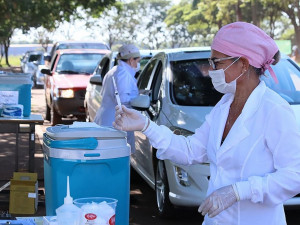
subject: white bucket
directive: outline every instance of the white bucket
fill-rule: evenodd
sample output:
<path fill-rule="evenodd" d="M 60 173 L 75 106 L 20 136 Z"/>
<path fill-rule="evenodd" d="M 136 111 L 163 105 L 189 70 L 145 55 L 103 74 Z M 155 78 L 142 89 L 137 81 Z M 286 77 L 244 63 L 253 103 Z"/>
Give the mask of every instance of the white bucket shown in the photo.
<path fill-rule="evenodd" d="M 82 212 L 82 213 L 79 225 L 83 225 L 91 225 L 89 224 L 98 225 L 115 225 L 115 218 L 117 202 L 118 200 L 112 198 L 98 197 L 92 197 L 88 198 L 82 198 L 76 199 L 74 200 L 74 204 L 80 208 L 81 208 Z"/>

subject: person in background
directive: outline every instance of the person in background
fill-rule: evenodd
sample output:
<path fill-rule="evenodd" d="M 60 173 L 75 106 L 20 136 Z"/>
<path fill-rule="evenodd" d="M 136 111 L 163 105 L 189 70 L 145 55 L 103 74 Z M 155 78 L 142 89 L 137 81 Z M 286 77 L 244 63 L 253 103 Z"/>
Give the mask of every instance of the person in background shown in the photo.
<path fill-rule="evenodd" d="M 142 131 L 148 138 L 153 146 L 157 149 L 157 157 L 162 160 L 169 159 L 179 164 L 188 165 L 206 162 L 210 162 L 210 179 L 206 198 L 197 210 L 205 216 L 203 224 L 208 225 L 286 225 L 283 203 L 300 192 L 300 135 L 293 110 L 285 100 L 272 90 L 268 88 L 260 78 L 264 71 L 269 70 L 272 77 L 277 82 L 276 76 L 270 65 L 279 62 L 280 54 L 278 48 L 273 39 L 259 28 L 251 24 L 243 22 L 235 22 L 222 27 L 215 36 L 212 45 L 209 74 L 216 90 L 225 94 L 207 116 L 201 127 L 196 130 L 194 135 L 187 137 L 173 134 L 166 126 L 159 126 L 137 111 L 123 106 L 121 110 L 117 105 L 114 126 L 115 128 L 127 131 Z"/>
<path fill-rule="evenodd" d="M 300 63 L 300 51 L 297 45 L 294 45 L 292 49 L 292 53 L 291 58 L 298 63 Z"/>
<path fill-rule="evenodd" d="M 47 53 L 45 53 L 44 56 L 44 64 L 48 69 L 50 66 L 51 56 Z"/>
<path fill-rule="evenodd" d="M 117 57 L 118 61 L 118 65 L 113 67 L 104 77 L 103 81 L 103 85 L 100 94 L 102 99 L 102 103 L 97 112 L 94 121 L 97 125 L 112 126 L 114 119 L 115 111 L 115 107 L 117 103 L 112 77 L 114 77 L 118 91 L 121 102 L 121 104 L 125 105 L 130 108 L 130 101 L 134 98 L 138 96 L 139 92 L 137 86 L 137 82 L 135 78 L 135 74 L 140 68 L 140 63 L 141 58 L 139 50 L 135 45 L 131 44 L 126 44 L 121 46 L 118 52 Z M 135 141 L 133 132 L 127 132 L 127 140 L 131 147 L 132 154 L 135 150 Z"/>

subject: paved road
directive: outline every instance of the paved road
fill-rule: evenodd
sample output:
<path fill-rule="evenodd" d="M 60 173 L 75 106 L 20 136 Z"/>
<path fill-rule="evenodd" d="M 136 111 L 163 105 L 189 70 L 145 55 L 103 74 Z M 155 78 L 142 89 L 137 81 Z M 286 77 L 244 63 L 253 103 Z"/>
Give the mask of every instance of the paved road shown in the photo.
<path fill-rule="evenodd" d="M 130 207 L 130 225 L 148 225 L 152 224 L 163 225 L 187 225 L 185 224 L 194 225 L 200 225 L 203 219 L 199 214 L 195 208 L 191 209 L 178 209 L 174 217 L 167 219 L 162 219 L 157 216 L 156 208 L 155 195 L 154 191 L 148 187 L 148 186 L 142 179 L 137 177 L 131 184 L 131 196 L 133 196 L 132 200 Z M 44 89 L 32 89 L 32 113 L 39 113 L 44 115 L 45 110 Z M 288 225 L 300 225 L 300 207 L 295 209 L 287 209 L 286 213 Z M 41 138 L 44 131 L 50 125 L 49 121 L 45 121 L 44 126 L 37 126 L 37 135 Z M 73 121 L 65 121 L 67 124 Z"/>

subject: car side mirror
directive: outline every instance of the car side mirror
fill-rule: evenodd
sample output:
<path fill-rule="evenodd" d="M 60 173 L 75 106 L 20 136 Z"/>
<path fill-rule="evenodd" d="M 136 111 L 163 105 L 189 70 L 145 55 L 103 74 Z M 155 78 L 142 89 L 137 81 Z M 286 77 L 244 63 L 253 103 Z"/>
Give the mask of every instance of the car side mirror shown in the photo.
<path fill-rule="evenodd" d="M 51 70 L 49 69 L 43 69 L 42 68 L 41 73 L 48 75 L 52 75 Z"/>
<path fill-rule="evenodd" d="M 150 106 L 150 97 L 147 95 L 140 94 L 140 95 L 130 101 L 131 106 L 135 109 L 144 111 L 148 109 Z"/>
<path fill-rule="evenodd" d="M 98 85 L 102 85 L 102 77 L 99 75 L 95 75 L 90 78 L 90 83 L 93 84 Z"/>

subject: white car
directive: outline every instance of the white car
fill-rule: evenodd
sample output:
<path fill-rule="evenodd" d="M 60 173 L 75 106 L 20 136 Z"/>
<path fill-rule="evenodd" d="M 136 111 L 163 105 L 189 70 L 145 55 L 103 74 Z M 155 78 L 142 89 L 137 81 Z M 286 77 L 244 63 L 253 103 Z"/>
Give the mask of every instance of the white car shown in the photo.
<path fill-rule="evenodd" d="M 43 55 L 45 53 L 37 51 L 31 51 L 33 52 L 29 52 L 27 56 L 24 59 L 23 63 L 22 70 L 24 73 L 28 73 L 33 75 L 35 72 L 39 64 L 40 65 L 45 63 L 42 61 Z"/>
<path fill-rule="evenodd" d="M 138 87 L 140 91 L 140 96 L 130 103 L 133 107 L 139 110 L 153 121 L 159 125 L 164 125 L 170 128 L 174 133 L 187 136 L 193 134 L 196 128 L 200 127 L 205 120 L 205 116 L 210 112 L 214 105 L 218 102 L 222 95 L 215 90 L 208 75 L 209 64 L 208 59 L 210 56 L 210 48 L 193 48 L 166 50 L 156 55 L 149 61 L 140 75 L 138 81 Z M 205 198 L 210 176 L 209 167 L 208 163 L 186 166 L 179 165 L 168 160 L 158 160 L 156 157 L 156 150 L 150 144 L 146 136 L 140 132 L 135 132 L 135 141 L 136 153 L 131 155 L 131 165 L 154 190 L 155 188 L 158 212 L 160 216 L 167 216 L 171 215 L 175 206 L 194 207 L 198 207 Z M 284 98 L 288 100 L 297 113 L 297 118 L 300 128 L 300 88 L 299 84 L 300 76 L 300 69 L 289 57 L 283 56 L 280 62 L 273 68 L 278 77 L 279 82 L 277 85 L 271 77 L 262 77 L 266 84 L 277 92 Z M 285 205 L 300 205 L 300 198 L 296 197 L 287 201 Z"/>

